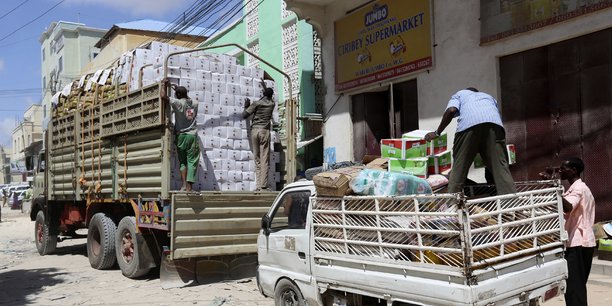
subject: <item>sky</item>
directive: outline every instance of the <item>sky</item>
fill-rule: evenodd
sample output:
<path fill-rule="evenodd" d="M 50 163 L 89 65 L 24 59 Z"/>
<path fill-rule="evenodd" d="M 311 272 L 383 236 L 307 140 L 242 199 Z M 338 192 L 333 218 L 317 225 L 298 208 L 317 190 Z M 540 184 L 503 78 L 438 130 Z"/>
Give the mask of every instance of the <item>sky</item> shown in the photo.
<path fill-rule="evenodd" d="M 1 0 L 0 5 L 0 145 L 10 148 L 12 131 L 23 119 L 23 112 L 33 104 L 39 104 L 41 100 L 41 65 L 39 37 L 52 22 L 59 20 L 84 23 L 86 26 L 105 29 L 109 29 L 113 24 L 143 19 L 152 19 L 170 22 L 183 13 L 196 0 L 65 0 L 43 16 L 27 25 L 25 25 L 62 1 L 60 0 Z M 15 89 L 30 89 L 26 91 L 21 90 L 16 94 Z"/>

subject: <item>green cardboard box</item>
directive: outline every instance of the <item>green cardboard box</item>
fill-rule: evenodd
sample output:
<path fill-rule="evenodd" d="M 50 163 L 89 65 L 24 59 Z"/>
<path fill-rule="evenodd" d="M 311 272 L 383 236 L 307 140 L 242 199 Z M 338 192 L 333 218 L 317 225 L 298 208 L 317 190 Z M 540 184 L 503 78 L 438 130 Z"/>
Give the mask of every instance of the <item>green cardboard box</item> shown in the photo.
<path fill-rule="evenodd" d="M 427 155 L 433 155 L 441 153 L 448 149 L 448 137 L 446 132 L 443 132 L 440 136 L 430 141 L 426 142 L 427 150 Z M 402 138 L 409 139 L 413 139 L 424 140 L 427 133 L 432 132 L 427 130 L 415 130 L 410 132 L 402 134 Z"/>
<path fill-rule="evenodd" d="M 428 157 L 417 157 L 419 158 L 399 159 L 389 159 L 389 172 L 401 172 L 406 173 L 422 178 L 427 178 L 428 174 Z"/>
<path fill-rule="evenodd" d="M 411 139 L 405 139 L 382 139 L 380 143 L 381 151 L 381 157 L 386 158 L 392 158 L 403 159 L 415 157 L 422 157 L 426 156 L 426 151 L 425 140 Z"/>
<path fill-rule="evenodd" d="M 439 174 L 452 168 L 452 151 L 444 151 L 437 154 L 428 156 L 428 174 Z"/>

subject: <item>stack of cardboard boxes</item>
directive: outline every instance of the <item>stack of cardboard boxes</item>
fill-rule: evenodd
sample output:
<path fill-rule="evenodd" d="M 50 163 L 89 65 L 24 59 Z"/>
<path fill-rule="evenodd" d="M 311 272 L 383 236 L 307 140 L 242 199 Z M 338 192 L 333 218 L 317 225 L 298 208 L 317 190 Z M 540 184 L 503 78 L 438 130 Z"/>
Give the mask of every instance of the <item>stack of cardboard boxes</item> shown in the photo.
<path fill-rule="evenodd" d="M 446 173 L 452 167 L 452 155 L 447 146 L 447 134 L 445 133 L 431 141 L 426 141 L 424 138 L 429 131 L 421 130 L 417 130 L 403 134 L 401 139 L 385 139 L 381 140 L 381 156 L 389 159 L 389 171 L 404 172 L 426 179 L 429 175 Z"/>
<path fill-rule="evenodd" d="M 198 105 L 197 126 L 201 154 L 197 181 L 194 186 L 194 190 L 245 191 L 252 191 L 256 189 L 255 165 L 249 139 L 249 122 L 241 117 L 246 97 L 253 101 L 261 99 L 264 89 L 262 82 L 265 72 L 259 68 L 251 68 L 238 65 L 236 57 L 199 51 L 169 56 L 170 53 L 188 50 L 187 48 L 159 42 L 151 42 L 146 46 L 126 52 L 119 58 L 113 83 L 126 84 L 130 92 L 158 82 L 166 77 L 170 83 L 185 87 L 188 91 L 188 96 Z M 274 151 L 274 144 L 281 142 L 276 133 L 272 132 L 270 153 L 269 186 L 273 191 L 280 180 L 280 173 L 276 172 L 276 165 L 280 160 L 280 154 Z M 172 173 L 171 188 L 177 190 L 181 187 L 178 161 L 174 150 L 172 161 Z M 264 80 L 265 86 L 273 89 L 278 92 L 274 81 Z M 273 121 L 279 122 L 278 110 L 274 110 Z M 167 57 L 167 71 L 163 66 Z M 171 90 L 168 96 L 175 96 Z M 95 74 L 105 74 L 101 71 Z"/>

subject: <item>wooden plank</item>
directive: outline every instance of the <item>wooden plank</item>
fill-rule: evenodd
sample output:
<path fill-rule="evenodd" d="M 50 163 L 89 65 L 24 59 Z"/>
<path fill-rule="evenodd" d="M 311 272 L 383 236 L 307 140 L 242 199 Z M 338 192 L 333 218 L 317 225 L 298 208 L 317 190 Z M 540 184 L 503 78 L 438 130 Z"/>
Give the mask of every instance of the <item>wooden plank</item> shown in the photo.
<path fill-rule="evenodd" d="M 257 240 L 258 234 L 242 234 L 238 235 L 227 235 L 205 236 L 185 236 L 177 237 L 174 247 L 178 249 L 198 247 L 219 246 L 226 245 L 257 244 Z"/>
<path fill-rule="evenodd" d="M 206 219 L 251 218 L 261 218 L 269 209 L 266 207 L 207 207 L 203 208 L 177 208 L 174 217 L 176 220 L 199 219 Z"/>
<path fill-rule="evenodd" d="M 173 251 L 173 258 L 176 259 L 190 258 L 194 257 L 211 256 L 229 255 L 242 254 L 257 253 L 257 244 L 245 244 L 243 245 L 220 246 L 204 247 L 178 249 Z"/>
<path fill-rule="evenodd" d="M 176 236 L 188 235 L 192 233 L 207 235 L 241 234 L 258 233 L 261 223 L 260 219 L 246 218 L 237 218 L 229 220 L 176 220 L 174 232 L 178 235 Z"/>

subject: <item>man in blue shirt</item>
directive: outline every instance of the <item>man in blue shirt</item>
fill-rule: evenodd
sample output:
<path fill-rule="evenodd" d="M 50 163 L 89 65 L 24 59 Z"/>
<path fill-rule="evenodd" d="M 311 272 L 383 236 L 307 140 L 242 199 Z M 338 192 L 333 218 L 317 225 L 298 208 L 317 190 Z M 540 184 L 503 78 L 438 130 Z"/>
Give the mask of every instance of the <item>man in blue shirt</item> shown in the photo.
<path fill-rule="evenodd" d="M 453 145 L 453 164 L 448 187 L 448 192 L 462 192 L 469 169 L 474 160 L 475 156 L 479 153 L 492 175 L 498 194 L 516 193 L 516 188 L 508 166 L 505 138 L 505 132 L 496 100 L 488 94 L 480 92 L 473 87 L 459 91 L 451 97 L 441 121 L 436 131 L 428 133 L 425 137 L 428 141 L 438 137 L 453 119 L 458 116 L 456 133 Z"/>

